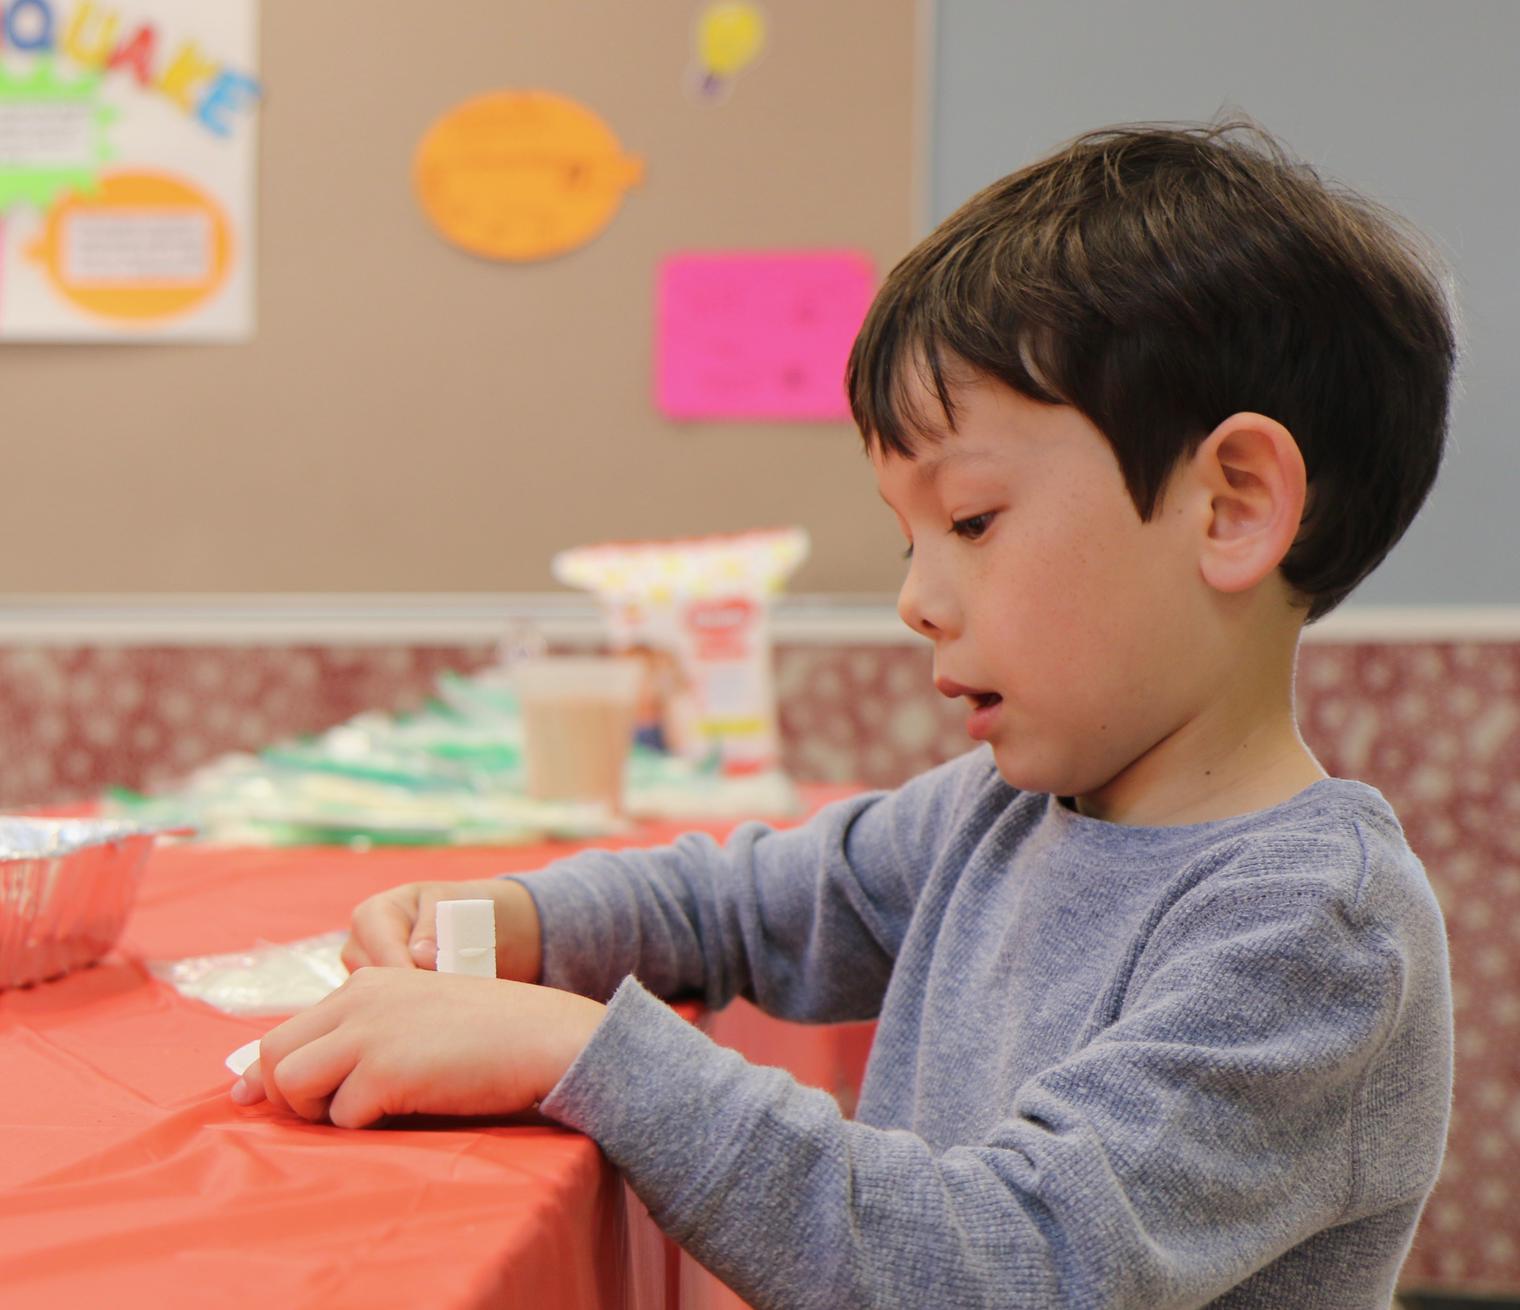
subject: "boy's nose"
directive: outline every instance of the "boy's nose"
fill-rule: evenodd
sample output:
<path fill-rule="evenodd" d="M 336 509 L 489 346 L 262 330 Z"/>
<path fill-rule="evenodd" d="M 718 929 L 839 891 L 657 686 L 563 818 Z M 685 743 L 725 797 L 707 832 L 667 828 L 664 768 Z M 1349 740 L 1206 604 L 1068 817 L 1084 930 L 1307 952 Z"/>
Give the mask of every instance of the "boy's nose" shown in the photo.
<path fill-rule="evenodd" d="M 935 587 L 926 580 L 923 568 L 916 555 L 898 593 L 897 612 L 904 623 L 914 631 L 931 639 L 944 635 L 950 624 L 952 606 L 943 590 Z"/>

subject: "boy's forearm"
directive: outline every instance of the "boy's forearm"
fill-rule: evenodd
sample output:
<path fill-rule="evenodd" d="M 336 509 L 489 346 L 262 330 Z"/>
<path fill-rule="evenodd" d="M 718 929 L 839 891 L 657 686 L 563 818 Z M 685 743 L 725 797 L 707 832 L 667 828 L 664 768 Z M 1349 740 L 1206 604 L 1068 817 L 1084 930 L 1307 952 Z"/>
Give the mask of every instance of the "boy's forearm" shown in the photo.
<path fill-rule="evenodd" d="M 663 995 L 702 990 L 706 969 L 694 924 L 695 912 L 670 891 L 671 875 L 657 871 L 667 851 L 584 851 L 530 875 L 507 878 L 533 906 L 535 981 L 605 1001 L 625 975 L 636 974 Z"/>
<path fill-rule="evenodd" d="M 744 995 L 773 1015 L 812 1022 L 837 1022 L 875 1016 L 918 888 L 965 801 L 996 777 L 987 759 L 976 752 L 939 768 L 891 794 L 869 793 L 834 803 L 797 827 L 777 830 L 755 822 L 739 826 L 721 846 L 706 834 L 691 834 L 657 849 L 583 852 L 521 879 L 541 917 L 541 982 L 605 1000 L 630 973 L 659 997 L 698 994 L 713 1009 Z"/>

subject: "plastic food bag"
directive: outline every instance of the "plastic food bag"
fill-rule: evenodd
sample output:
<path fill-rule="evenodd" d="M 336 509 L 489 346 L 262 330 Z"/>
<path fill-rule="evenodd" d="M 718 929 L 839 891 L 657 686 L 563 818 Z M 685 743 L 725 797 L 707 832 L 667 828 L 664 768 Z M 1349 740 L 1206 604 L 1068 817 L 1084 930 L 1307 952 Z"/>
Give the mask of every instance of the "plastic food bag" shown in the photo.
<path fill-rule="evenodd" d="M 779 740 L 771 663 L 769 617 L 771 604 L 789 575 L 808 554 L 809 540 L 804 529 L 791 528 L 661 541 L 609 543 L 566 550 L 555 556 L 551 566 L 558 581 L 593 591 L 605 607 L 615 650 L 649 648 L 673 651 L 694 693 L 698 741 L 717 750 L 725 775 L 743 775 L 775 770 L 779 763 Z"/>
<path fill-rule="evenodd" d="M 338 956 L 347 934 L 340 930 L 289 943 L 262 942 L 246 951 L 150 963 L 149 972 L 186 996 L 229 1014 L 244 1016 L 289 1015 L 317 1003 L 345 981 L 349 973 Z"/>

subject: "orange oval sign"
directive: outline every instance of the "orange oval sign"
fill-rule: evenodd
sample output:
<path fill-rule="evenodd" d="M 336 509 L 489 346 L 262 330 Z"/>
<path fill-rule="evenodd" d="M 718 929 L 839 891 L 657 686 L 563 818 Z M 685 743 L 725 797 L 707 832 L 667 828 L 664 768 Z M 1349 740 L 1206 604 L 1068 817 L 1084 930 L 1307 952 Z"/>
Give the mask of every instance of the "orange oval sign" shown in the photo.
<path fill-rule="evenodd" d="M 561 254 L 586 244 L 608 225 L 622 203 L 624 192 L 643 178 L 643 160 L 625 155 L 615 135 L 595 113 L 568 98 L 544 91 L 501 92 L 470 99 L 441 118 L 422 139 L 414 160 L 414 184 L 427 217 L 449 241 L 474 254 L 500 260 L 529 261 Z"/>

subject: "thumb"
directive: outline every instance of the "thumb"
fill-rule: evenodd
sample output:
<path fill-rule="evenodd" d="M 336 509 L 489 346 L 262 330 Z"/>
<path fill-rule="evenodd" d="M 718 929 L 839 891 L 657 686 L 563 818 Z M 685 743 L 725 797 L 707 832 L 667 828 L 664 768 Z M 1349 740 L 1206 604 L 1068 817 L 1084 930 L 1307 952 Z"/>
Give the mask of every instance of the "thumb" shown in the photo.
<path fill-rule="evenodd" d="M 408 949 L 414 963 L 420 967 L 431 969 L 436 967 L 437 946 L 436 935 L 436 908 L 439 897 L 433 893 L 425 892 L 419 897 L 418 912 L 408 941 Z"/>

